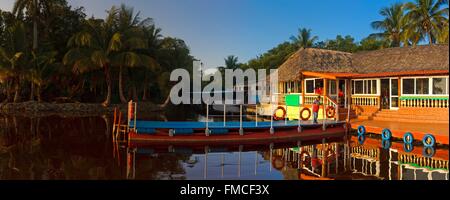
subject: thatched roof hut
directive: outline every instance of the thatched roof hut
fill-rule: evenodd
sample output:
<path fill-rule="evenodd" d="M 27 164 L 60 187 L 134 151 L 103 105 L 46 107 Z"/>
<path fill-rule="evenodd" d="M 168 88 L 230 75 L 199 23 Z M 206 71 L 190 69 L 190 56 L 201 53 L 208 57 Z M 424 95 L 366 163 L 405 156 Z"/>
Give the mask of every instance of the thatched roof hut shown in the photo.
<path fill-rule="evenodd" d="M 353 65 L 356 69 L 358 73 L 369 73 L 390 72 L 415 71 L 438 70 L 449 70 L 449 45 L 422 45 L 424 46 L 389 48 L 380 50 L 360 52 L 352 54 Z"/>
<path fill-rule="evenodd" d="M 295 53 L 284 63 L 279 68 L 279 81 L 288 81 L 299 80 L 301 72 L 343 73 L 349 73 L 349 76 L 366 76 L 370 74 L 374 75 L 398 75 L 403 74 L 408 75 L 408 73 L 417 75 L 424 73 L 440 73 L 444 72 L 448 73 L 449 67 L 449 45 L 425 45 L 423 46 L 410 47 L 388 48 L 379 50 L 359 52 L 353 54 L 344 52 L 311 48 L 301 49 Z"/>
<path fill-rule="evenodd" d="M 355 70 L 352 66 L 351 55 L 353 54 L 344 52 L 328 50 L 311 48 L 302 48 L 289 57 L 288 60 L 279 67 L 278 70 L 279 81 L 286 81 L 299 80 L 300 76 L 300 72 L 304 71 L 325 72 L 354 72 Z"/>

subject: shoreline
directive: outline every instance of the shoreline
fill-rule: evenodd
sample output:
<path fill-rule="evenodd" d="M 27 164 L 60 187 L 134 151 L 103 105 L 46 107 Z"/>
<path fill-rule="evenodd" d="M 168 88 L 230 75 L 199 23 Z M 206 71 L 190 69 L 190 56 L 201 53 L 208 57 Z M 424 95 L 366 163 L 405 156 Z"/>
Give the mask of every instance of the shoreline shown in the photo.
<path fill-rule="evenodd" d="M 125 114 L 127 109 L 128 104 L 113 104 L 106 106 L 100 103 L 54 103 L 31 101 L 27 102 L 15 103 L 4 103 L 0 104 L 0 114 L 7 115 L 18 116 L 37 117 L 54 115 L 69 116 L 96 116 L 108 114 L 112 114 L 114 112 L 114 108 L 117 107 Z M 165 108 L 161 105 L 148 102 L 140 102 L 139 105 L 140 110 L 147 112 L 159 112 L 164 110 Z"/>

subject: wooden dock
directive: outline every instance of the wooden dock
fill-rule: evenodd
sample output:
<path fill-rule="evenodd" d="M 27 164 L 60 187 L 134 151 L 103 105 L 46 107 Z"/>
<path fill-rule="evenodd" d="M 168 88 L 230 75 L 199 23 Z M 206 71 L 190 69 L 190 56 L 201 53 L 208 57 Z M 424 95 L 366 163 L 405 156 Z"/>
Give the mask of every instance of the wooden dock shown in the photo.
<path fill-rule="evenodd" d="M 355 120 L 357 119 L 351 121 L 351 127 L 354 129 L 361 125 L 365 126 L 367 133 L 381 134 L 383 129 L 388 128 L 392 133 L 392 137 L 397 138 L 402 138 L 406 132 L 411 132 L 413 135 L 415 140 L 420 140 L 427 134 L 431 134 L 436 138 L 436 143 L 440 144 L 449 145 L 449 124 L 435 123 L 416 123 L 406 122 L 388 121 L 366 120 Z"/>

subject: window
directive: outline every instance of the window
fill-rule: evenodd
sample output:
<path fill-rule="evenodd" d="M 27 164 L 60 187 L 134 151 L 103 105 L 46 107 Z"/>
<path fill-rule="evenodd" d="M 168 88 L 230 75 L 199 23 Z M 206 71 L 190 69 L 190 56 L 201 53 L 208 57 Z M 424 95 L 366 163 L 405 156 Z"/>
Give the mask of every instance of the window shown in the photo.
<path fill-rule="evenodd" d="M 447 82 L 448 84 L 448 78 L 433 78 L 432 83 L 432 85 L 433 89 L 432 94 L 437 95 L 441 95 L 448 94 L 448 87 Z"/>
<path fill-rule="evenodd" d="M 429 78 L 419 78 L 417 79 L 416 80 L 416 94 L 429 94 Z"/>
<path fill-rule="evenodd" d="M 356 80 L 354 81 L 353 82 L 353 89 L 352 93 L 355 94 L 377 94 L 377 80 Z"/>
<path fill-rule="evenodd" d="M 449 91 L 448 81 L 448 77 L 437 77 L 425 78 L 419 77 L 421 78 L 408 78 L 402 79 L 402 91 L 403 95 L 448 95 Z"/>
<path fill-rule="evenodd" d="M 391 95 L 396 96 L 398 96 L 398 79 L 392 79 L 391 82 Z"/>
<path fill-rule="evenodd" d="M 415 86 L 414 85 L 414 80 L 416 79 L 403 79 L 402 82 L 402 89 L 403 87 L 402 93 L 405 94 L 414 94 L 414 90 Z"/>
<path fill-rule="evenodd" d="M 328 83 L 329 91 L 327 92 L 331 95 L 336 95 L 337 93 L 337 88 L 336 81 L 332 80 L 331 79 Z"/>
<path fill-rule="evenodd" d="M 304 92 L 309 93 L 314 93 L 314 80 L 307 80 L 305 81 L 306 85 L 306 91 Z"/>
<path fill-rule="evenodd" d="M 361 81 L 354 81 L 354 94 L 363 94 L 364 92 L 363 83 L 362 79 Z"/>

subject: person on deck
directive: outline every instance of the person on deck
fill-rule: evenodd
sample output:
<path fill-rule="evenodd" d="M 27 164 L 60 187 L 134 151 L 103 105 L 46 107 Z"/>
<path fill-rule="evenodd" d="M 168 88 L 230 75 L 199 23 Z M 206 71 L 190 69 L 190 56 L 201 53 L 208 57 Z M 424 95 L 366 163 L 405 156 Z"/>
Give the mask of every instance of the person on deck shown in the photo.
<path fill-rule="evenodd" d="M 318 124 L 318 115 L 320 104 L 320 96 L 316 96 L 318 97 L 314 100 L 312 107 L 313 113 L 313 122 L 314 124 Z"/>

